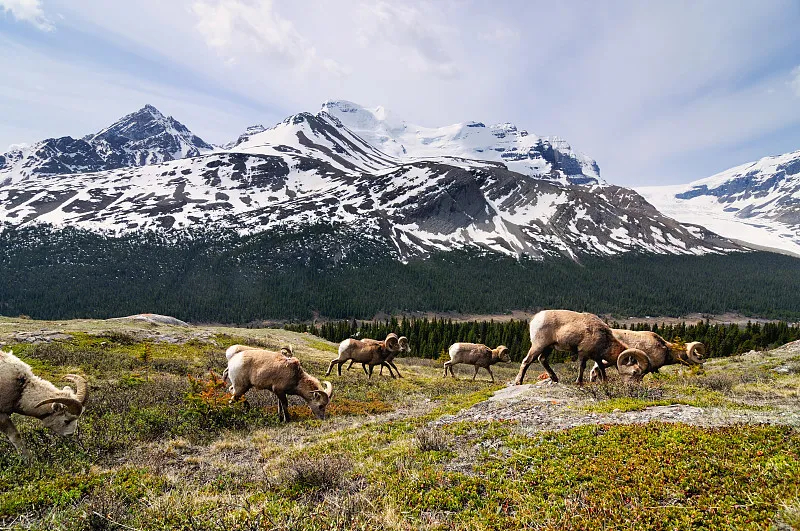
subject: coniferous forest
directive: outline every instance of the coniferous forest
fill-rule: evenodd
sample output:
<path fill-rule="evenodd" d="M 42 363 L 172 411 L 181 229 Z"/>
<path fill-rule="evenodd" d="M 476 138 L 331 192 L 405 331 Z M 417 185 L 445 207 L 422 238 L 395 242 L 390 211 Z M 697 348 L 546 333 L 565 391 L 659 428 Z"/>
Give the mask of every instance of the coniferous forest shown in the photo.
<path fill-rule="evenodd" d="M 0 227 L 0 314 L 12 316 L 23 314 L 39 319 L 106 318 L 145 312 L 168 314 L 192 322 L 247 323 L 266 319 L 309 320 L 315 317 L 372 319 L 376 314 L 398 314 L 416 311 L 455 312 L 486 314 L 546 308 L 563 308 L 624 317 L 651 315 L 679 316 L 694 312 L 712 314 L 738 312 L 745 315 L 792 320 L 800 319 L 800 259 L 766 252 L 700 256 L 627 255 L 611 258 L 584 256 L 577 262 L 563 257 L 540 260 L 455 251 L 405 263 L 395 260 L 385 248 L 327 226 L 244 236 L 231 232 L 201 230 L 170 233 L 152 232 L 115 237 L 71 228 L 58 230 L 42 227 Z"/>
<path fill-rule="evenodd" d="M 511 319 L 507 321 L 471 321 L 455 322 L 449 319 L 412 318 L 367 321 L 345 320 L 328 322 L 318 325 L 288 324 L 283 327 L 288 330 L 313 334 L 333 342 L 339 342 L 349 337 L 383 339 L 390 331 L 407 337 L 412 348 L 411 356 L 437 359 L 444 357 L 450 345 L 456 342 L 482 343 L 494 347 L 502 344 L 508 347 L 513 361 L 521 361 L 530 346 L 528 321 Z M 628 327 L 610 320 L 609 325 L 613 328 L 629 328 L 633 330 L 645 330 L 657 333 L 669 341 L 679 342 L 700 341 L 707 347 L 707 357 L 724 357 L 749 351 L 772 348 L 800 339 L 800 325 L 790 325 L 785 322 L 749 323 L 745 326 L 733 324 L 711 324 L 707 321 L 700 321 L 695 324 L 684 323 L 676 325 L 639 323 Z M 567 358 L 569 353 L 557 353 L 552 359 L 559 360 Z"/>

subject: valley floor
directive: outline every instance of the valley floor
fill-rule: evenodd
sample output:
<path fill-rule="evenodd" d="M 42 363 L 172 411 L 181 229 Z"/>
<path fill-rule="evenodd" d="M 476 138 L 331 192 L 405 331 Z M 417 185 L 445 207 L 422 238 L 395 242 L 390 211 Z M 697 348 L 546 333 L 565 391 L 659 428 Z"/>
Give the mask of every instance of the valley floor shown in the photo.
<path fill-rule="evenodd" d="M 369 381 L 359 367 L 328 377 L 335 389 L 327 421 L 313 420 L 303 401 L 289 401 L 296 422 L 279 425 L 274 397 L 268 392 L 249 392 L 250 409 L 229 403 L 217 376 L 225 367 L 224 348 L 239 341 L 275 348 L 289 342 L 308 371 L 321 378 L 337 346 L 313 336 L 280 330 L 175 326 L 115 320 L 48 322 L 0 318 L 0 346 L 11 348 L 39 374 L 63 386 L 59 377 L 73 371 L 88 376 L 91 396 L 76 437 L 62 439 L 45 430 L 36 419 L 13 417 L 34 457 L 26 464 L 5 440 L 0 438 L 0 529 L 175 529 L 198 530 L 292 529 L 749 529 L 800 528 L 800 344 L 790 344 L 771 351 L 708 361 L 702 370 L 671 368 L 632 387 L 616 380 L 582 387 L 538 381 L 535 365 L 525 386 L 507 387 L 517 371 L 516 363 L 495 366 L 496 385 L 482 371 L 474 382 L 471 369 L 461 366 L 459 379 L 442 378 L 441 361 L 412 358 L 397 360 L 404 378 L 397 380 L 376 374 Z M 572 363 L 554 366 L 564 383 L 575 379 Z"/>

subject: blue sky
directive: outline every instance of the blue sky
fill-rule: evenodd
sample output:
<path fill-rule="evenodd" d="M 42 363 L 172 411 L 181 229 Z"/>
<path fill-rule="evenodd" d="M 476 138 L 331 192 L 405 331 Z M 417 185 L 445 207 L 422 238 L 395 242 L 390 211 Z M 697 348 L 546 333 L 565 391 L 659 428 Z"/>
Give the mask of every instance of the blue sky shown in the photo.
<path fill-rule="evenodd" d="M 638 186 L 688 182 L 760 157 L 800 149 L 800 1 L 643 2 L 637 1 L 570 2 L 438 0 L 428 1 L 374 1 L 186 0 L 119 2 L 100 0 L 0 0 L 0 153 L 9 144 L 65 135 L 83 136 L 148 103 L 172 115 L 209 142 L 225 143 L 253 123 L 269 125 L 299 111 L 315 111 L 325 99 L 347 99 L 368 106 L 383 105 L 408 122 L 430 126 L 473 120 L 489 123 L 510 121 L 539 135 L 558 135 L 599 162 L 603 178 L 615 184 Z"/>

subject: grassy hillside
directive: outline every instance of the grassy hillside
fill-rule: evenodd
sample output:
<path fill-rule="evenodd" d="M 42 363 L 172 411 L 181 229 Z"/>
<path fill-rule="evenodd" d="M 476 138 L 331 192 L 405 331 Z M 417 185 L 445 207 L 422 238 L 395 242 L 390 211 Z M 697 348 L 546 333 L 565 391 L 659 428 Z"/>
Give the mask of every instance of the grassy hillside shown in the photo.
<path fill-rule="evenodd" d="M 441 378 L 441 361 L 410 358 L 398 360 L 403 380 L 376 375 L 369 381 L 358 368 L 328 378 L 335 387 L 328 420 L 314 420 L 301 400 L 289 402 L 297 422 L 278 424 L 274 396 L 264 391 L 249 393 L 250 409 L 230 404 L 211 374 L 224 370 L 224 348 L 237 341 L 276 347 L 289 342 L 307 370 L 322 377 L 336 345 L 309 335 L 277 330 L 142 325 L 118 321 L 45 322 L 0 318 L 0 341 L 53 381 L 71 371 L 88 376 L 91 395 L 77 436 L 64 439 L 46 431 L 37 420 L 13 416 L 34 457 L 27 464 L 0 438 L 0 527 L 43 529 L 183 529 L 190 530 L 307 529 L 505 529 L 509 528 L 746 529 L 800 525 L 800 347 L 792 346 L 762 354 L 710 360 L 701 372 L 673 368 L 632 387 L 615 381 L 578 388 L 573 385 L 536 385 L 503 390 L 498 400 L 484 401 L 516 374 L 516 365 L 495 366 L 496 385 L 489 384 L 486 372 L 471 382 L 471 370 L 461 367 L 459 380 Z M 575 377 L 573 365 L 555 366 L 565 382 Z"/>

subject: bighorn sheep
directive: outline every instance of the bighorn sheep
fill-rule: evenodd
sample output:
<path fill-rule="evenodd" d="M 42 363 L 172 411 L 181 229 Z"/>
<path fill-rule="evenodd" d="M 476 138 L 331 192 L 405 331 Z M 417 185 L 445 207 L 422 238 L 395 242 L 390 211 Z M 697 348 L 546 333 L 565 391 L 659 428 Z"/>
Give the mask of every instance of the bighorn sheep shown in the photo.
<path fill-rule="evenodd" d="M 657 334 L 649 331 L 635 331 L 623 329 L 612 329 L 615 338 L 633 348 L 639 349 L 645 352 L 649 358 L 650 366 L 649 372 L 658 372 L 661 367 L 674 364 L 695 365 L 702 365 L 706 350 L 704 345 L 700 342 L 690 342 L 685 344 L 685 351 L 681 351 L 676 345 L 667 341 Z M 590 381 L 595 381 L 599 374 L 599 369 L 596 363 L 590 372 Z"/>
<path fill-rule="evenodd" d="M 515 380 L 515 385 L 520 385 L 530 364 L 536 359 L 540 361 L 552 381 L 557 383 L 558 377 L 550 366 L 547 359 L 553 349 L 567 350 L 578 356 L 579 373 L 576 383 L 582 385 L 585 368 L 588 360 L 597 362 L 601 379 L 606 380 L 604 361 L 610 364 L 615 364 L 625 380 L 640 380 L 649 369 L 649 359 L 643 351 L 635 348 L 630 348 L 624 343 L 615 338 L 610 328 L 596 315 L 565 310 L 545 310 L 537 313 L 530 322 L 530 334 L 532 346 L 521 364 L 519 372 Z"/>
<path fill-rule="evenodd" d="M 329 375 L 334 365 L 337 364 L 338 373 L 341 377 L 341 369 L 343 364 L 350 360 L 361 363 L 366 374 L 368 365 L 369 367 L 368 377 L 371 378 L 374 365 L 389 365 L 386 361 L 389 357 L 397 354 L 401 348 L 398 336 L 393 333 L 389 333 L 384 341 L 378 341 L 370 339 L 360 340 L 350 338 L 341 342 L 338 349 L 338 357 L 331 361 L 326 374 Z M 390 368 L 390 376 L 395 377 Z"/>
<path fill-rule="evenodd" d="M 76 385 L 76 392 L 67 386 L 60 390 L 50 382 L 34 375 L 29 365 L 20 360 L 10 352 L 0 351 L 0 428 L 7 436 L 16 449 L 25 455 L 29 454 L 10 418 L 11 413 L 35 417 L 41 420 L 43 424 L 58 434 L 68 436 L 74 434 L 77 427 L 77 419 L 82 414 L 87 396 L 87 381 L 82 377 L 71 373 L 63 377 Z"/>
<path fill-rule="evenodd" d="M 332 385 L 329 381 L 323 383 L 303 370 L 298 359 L 292 356 L 292 347 L 284 347 L 280 352 L 276 352 L 240 345 L 233 345 L 226 352 L 228 364 L 223 376 L 231 381 L 232 402 L 241 398 L 250 388 L 269 389 L 277 395 L 279 403 L 278 412 L 280 419 L 286 423 L 291 419 L 288 410 L 287 395 L 299 395 L 306 401 L 315 416 L 320 419 L 325 419 L 325 410 L 332 397 Z"/>
<path fill-rule="evenodd" d="M 501 362 L 510 362 L 509 349 L 502 345 L 494 349 L 482 344 L 468 343 L 455 343 L 449 347 L 450 360 L 444 363 L 444 375 L 446 378 L 448 371 L 454 379 L 453 366 L 460 363 L 473 365 L 475 369 L 472 381 L 477 375 L 479 368 L 483 367 L 489 372 L 492 382 L 494 382 L 494 377 L 491 369 L 491 365 Z"/>
<path fill-rule="evenodd" d="M 383 366 L 389 366 L 390 375 L 393 368 L 396 372 L 398 377 L 402 378 L 398 368 L 393 362 L 397 352 L 393 352 L 387 357 L 381 365 L 380 373 L 378 374 L 382 375 Z M 410 347 L 408 339 L 406 336 L 400 336 L 398 340 L 400 347 L 399 353 L 400 352 L 410 353 Z M 347 368 L 348 372 L 355 362 L 352 358 Z M 372 342 L 378 342 L 377 340 L 369 339 L 364 339 L 361 341 Z M 366 364 L 362 363 L 362 368 L 366 371 Z"/>

